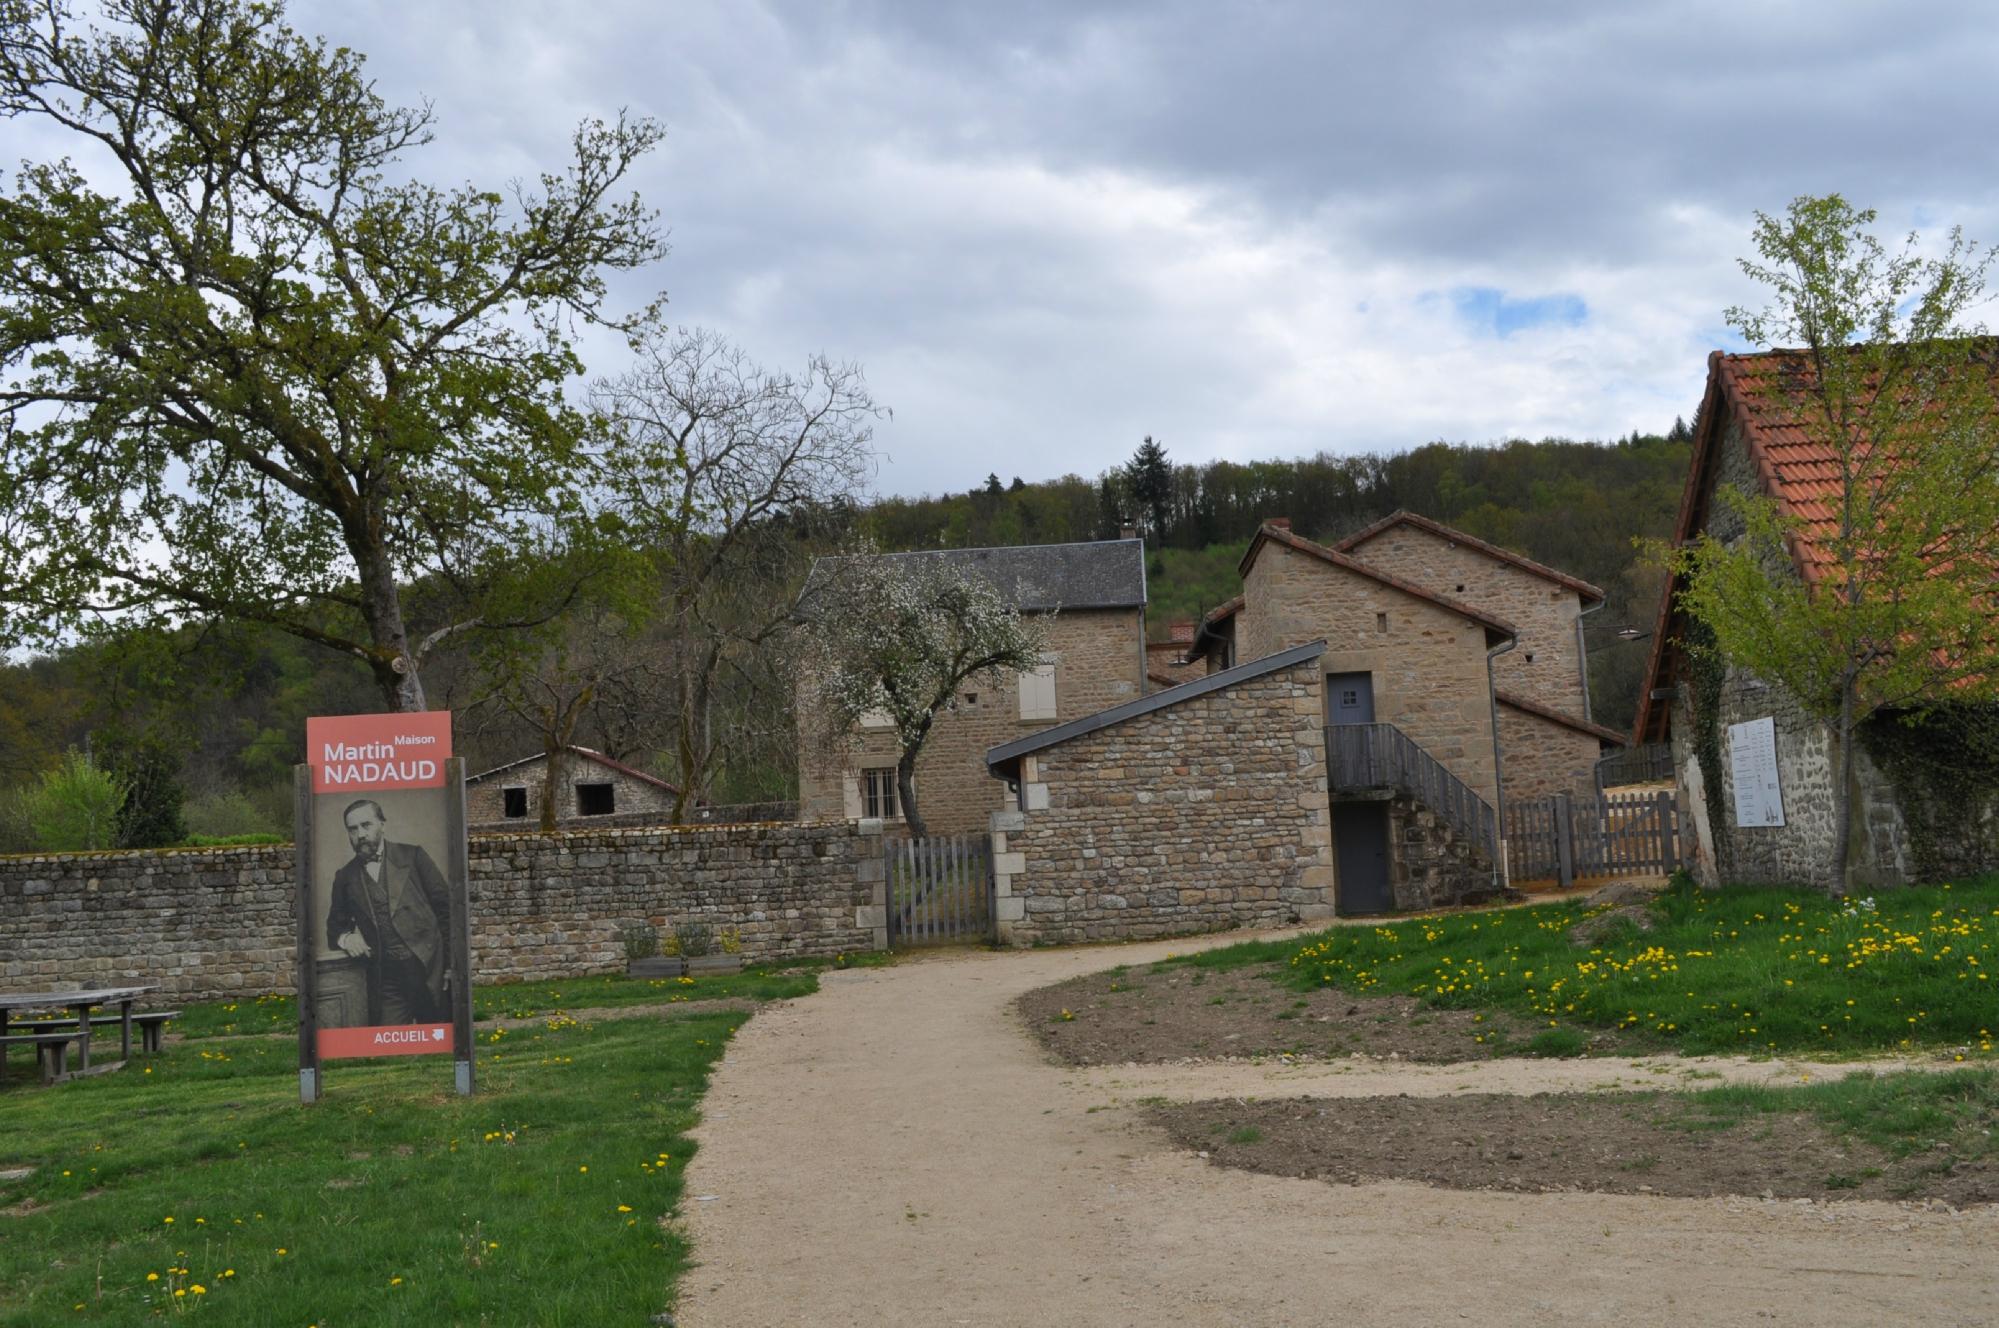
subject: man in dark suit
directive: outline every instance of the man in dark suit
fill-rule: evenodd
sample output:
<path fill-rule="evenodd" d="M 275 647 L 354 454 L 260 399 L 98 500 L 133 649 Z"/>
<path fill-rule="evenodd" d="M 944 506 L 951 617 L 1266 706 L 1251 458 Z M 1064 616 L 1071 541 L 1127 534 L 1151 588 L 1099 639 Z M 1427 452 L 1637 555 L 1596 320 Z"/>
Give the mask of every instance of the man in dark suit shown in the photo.
<path fill-rule="evenodd" d="M 390 1025 L 442 1022 L 450 1018 L 445 997 L 447 934 L 450 913 L 449 896 L 444 878 L 421 846 L 385 841 L 386 818 L 379 803 L 365 798 L 347 806 L 343 819 L 355 857 L 335 873 L 326 933 L 332 944 L 352 958 L 368 961 L 369 1023 Z"/>

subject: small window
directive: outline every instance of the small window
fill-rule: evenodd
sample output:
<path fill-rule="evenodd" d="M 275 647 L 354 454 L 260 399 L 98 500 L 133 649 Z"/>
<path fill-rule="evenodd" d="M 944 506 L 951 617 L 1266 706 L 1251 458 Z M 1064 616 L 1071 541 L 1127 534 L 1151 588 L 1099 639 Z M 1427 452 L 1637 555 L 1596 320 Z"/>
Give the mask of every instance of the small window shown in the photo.
<path fill-rule="evenodd" d="M 972 692 L 967 692 L 963 694 L 964 703 L 969 706 L 977 704 L 979 695 L 976 691 Z"/>
<path fill-rule="evenodd" d="M 893 767 L 864 768 L 860 774 L 863 813 L 864 817 L 886 820 L 900 819 L 897 792 L 897 770 Z"/>
<path fill-rule="evenodd" d="M 1455 586 L 1455 593 L 1463 593 L 1467 590 L 1465 584 L 1460 583 Z"/>
<path fill-rule="evenodd" d="M 1051 655 L 1044 655 L 1040 664 L 1034 670 L 1019 674 L 1019 717 L 1023 720 L 1052 720 L 1057 718 L 1056 678 L 1056 658 Z"/>
<path fill-rule="evenodd" d="M 1357 689 L 1342 689 L 1341 696 L 1341 706 L 1346 707 L 1356 707 L 1359 703 Z"/>
<path fill-rule="evenodd" d="M 509 819 L 525 818 L 528 814 L 528 802 L 527 789 L 523 787 L 508 787 L 502 789 L 503 799 L 503 816 Z"/>
<path fill-rule="evenodd" d="M 1535 656 L 1533 652 L 1528 652 L 1525 656 L 1526 662 L 1530 664 L 1534 662 Z"/>
<path fill-rule="evenodd" d="M 1388 618 L 1385 612 L 1376 613 L 1377 631 L 1385 634 L 1388 630 Z"/>
<path fill-rule="evenodd" d="M 582 816 L 594 816 L 615 814 L 615 801 L 614 786 L 609 783 L 577 783 L 576 788 L 578 814 Z"/>

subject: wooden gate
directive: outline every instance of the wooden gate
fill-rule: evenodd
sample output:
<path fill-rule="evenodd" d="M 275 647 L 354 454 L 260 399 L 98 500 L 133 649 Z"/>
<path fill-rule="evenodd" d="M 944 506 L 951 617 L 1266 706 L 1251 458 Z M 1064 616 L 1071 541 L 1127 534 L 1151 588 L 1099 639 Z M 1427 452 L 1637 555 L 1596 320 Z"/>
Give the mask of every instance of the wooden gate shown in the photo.
<path fill-rule="evenodd" d="M 969 834 L 890 840 L 884 846 L 889 945 L 910 946 L 991 939 L 993 932 L 991 839 L 985 834 Z"/>
<path fill-rule="evenodd" d="M 1507 807 L 1508 877 L 1513 883 L 1552 880 L 1563 889 L 1580 880 L 1615 875 L 1664 874 L 1681 866 L 1680 831 L 1673 794 L 1663 792 L 1604 796 L 1578 801 L 1565 794 Z"/>

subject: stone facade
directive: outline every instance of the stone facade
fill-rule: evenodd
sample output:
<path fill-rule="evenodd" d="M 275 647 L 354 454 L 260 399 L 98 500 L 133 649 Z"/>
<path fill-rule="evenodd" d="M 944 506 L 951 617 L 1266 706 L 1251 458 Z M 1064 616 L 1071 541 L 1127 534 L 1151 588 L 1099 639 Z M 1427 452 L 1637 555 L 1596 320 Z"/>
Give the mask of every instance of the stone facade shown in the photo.
<path fill-rule="evenodd" d="M 993 814 L 996 897 L 1000 935 L 1014 945 L 1141 938 L 1324 918 L 1332 913 L 1334 877 L 1322 720 L 1321 665 L 1310 659 L 1062 741 L 1021 759 L 1022 799 L 1027 809 Z"/>
<path fill-rule="evenodd" d="M 1590 799 L 1596 796 L 1595 770 L 1602 755 L 1603 741 L 1597 735 L 1563 724 L 1499 700 L 1496 711 L 1500 733 L 1504 794 L 1508 806 L 1565 793 Z"/>
<path fill-rule="evenodd" d="M 1273 540 L 1260 548 L 1244 577 L 1245 612 L 1236 617 L 1238 659 L 1253 660 L 1287 647 L 1323 638 L 1328 644 L 1320 663 L 1323 674 L 1362 672 L 1373 674 L 1374 719 L 1397 727 L 1489 803 L 1496 806 L 1497 782 L 1485 628 L 1450 609 Z"/>
<path fill-rule="evenodd" d="M 1044 618 L 1047 654 L 1054 658 L 1055 717 L 1022 719 L 1019 682 L 1010 676 L 996 687 L 987 679 L 965 683 L 955 710 L 939 716 L 918 760 L 915 778 L 919 807 L 932 834 L 985 831 L 991 813 L 1005 807 L 1006 788 L 987 774 L 983 754 L 996 745 L 1133 699 L 1147 692 L 1143 611 L 1138 609 L 1064 611 Z M 891 729 L 863 729 L 842 746 L 830 747 L 823 736 L 813 733 L 808 717 L 816 710 L 808 686 L 800 686 L 800 814 L 809 819 L 860 818 L 869 810 L 863 804 L 859 771 L 894 767 L 898 751 Z"/>
<path fill-rule="evenodd" d="M 1785 689 L 1732 666 L 1723 670 L 1716 716 L 1695 715 L 1696 683 L 1685 679 L 1669 712 L 1669 732 L 1682 810 L 1695 830 L 1694 872 L 1703 883 L 1788 884 L 1830 888 L 1836 821 L 1834 787 L 1840 762 L 1836 733 L 1814 717 Z M 1861 747 L 1856 753 L 1849 860 L 1854 886 L 1905 884 L 1915 877 L 1907 827 L 1891 783 Z M 1767 717 L 1773 720 L 1785 825 L 1776 827 L 1735 825 L 1733 775 L 1727 749 L 1728 726 Z M 1731 422 L 1721 433 L 1713 483 L 1755 493 L 1760 482 L 1739 428 Z M 1742 519 L 1724 503 L 1709 501 L 1708 532 L 1731 546 L 1744 536 Z M 1719 788 L 1713 788 L 1699 762 L 1697 736 L 1703 724 L 1715 723 L 1719 738 Z M 1795 576 L 1787 562 L 1764 569 L 1773 576 Z"/>
<path fill-rule="evenodd" d="M 1577 591 L 1520 566 L 1415 524 L 1395 524 L 1346 551 L 1375 567 L 1501 618 L 1517 629 L 1516 648 L 1493 659 L 1493 685 L 1577 717 L 1586 717 L 1586 686 L 1578 626 L 1582 605 Z"/>
<path fill-rule="evenodd" d="M 478 981 L 563 977 L 623 967 L 618 928 L 623 924 L 701 922 L 738 931 L 746 960 L 876 949 L 886 946 L 880 826 L 830 825 L 710 827 L 474 836 L 469 843 L 473 965 Z M 119 980 L 159 984 L 163 1002 L 294 990 L 297 924 L 294 859 L 291 846 L 0 857 L 0 984 L 21 988 Z"/>
<path fill-rule="evenodd" d="M 1410 797 L 1398 794 L 1389 801 L 1390 860 L 1389 881 L 1396 909 L 1403 911 L 1431 909 L 1463 904 L 1497 897 L 1500 885 L 1488 856 L 1460 837 L 1429 808 Z"/>
<path fill-rule="evenodd" d="M 583 748 L 571 748 L 562 762 L 561 779 L 556 788 L 558 824 L 584 826 L 614 816 L 626 824 L 672 811 L 675 794 L 670 785 Z M 538 825 L 547 782 L 545 756 L 537 756 L 466 779 L 467 819 L 473 826 Z M 608 785 L 611 811 L 585 814 L 579 806 L 578 785 Z M 521 790 L 521 815 L 509 818 L 506 809 L 506 790 Z"/>

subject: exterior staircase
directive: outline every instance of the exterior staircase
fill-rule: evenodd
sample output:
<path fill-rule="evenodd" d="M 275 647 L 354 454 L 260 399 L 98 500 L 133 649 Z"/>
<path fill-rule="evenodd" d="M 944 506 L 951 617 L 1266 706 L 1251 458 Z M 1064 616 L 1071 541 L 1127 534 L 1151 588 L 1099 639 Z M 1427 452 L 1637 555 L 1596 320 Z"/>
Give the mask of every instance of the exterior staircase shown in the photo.
<path fill-rule="evenodd" d="M 1329 788 L 1333 795 L 1382 790 L 1403 794 L 1418 803 L 1454 832 L 1458 840 L 1484 855 L 1488 863 L 1497 861 L 1497 821 L 1493 806 L 1394 725 L 1382 723 L 1328 725 L 1325 729 Z"/>

